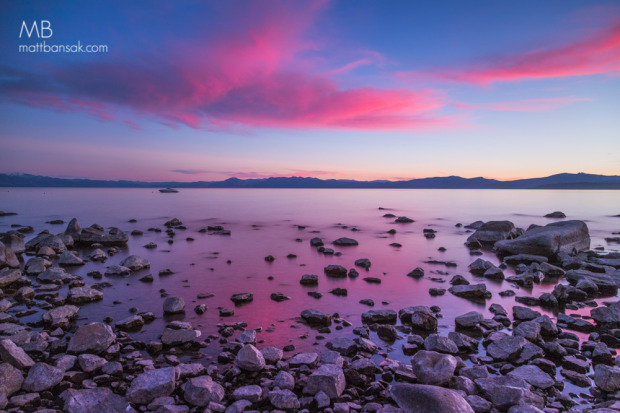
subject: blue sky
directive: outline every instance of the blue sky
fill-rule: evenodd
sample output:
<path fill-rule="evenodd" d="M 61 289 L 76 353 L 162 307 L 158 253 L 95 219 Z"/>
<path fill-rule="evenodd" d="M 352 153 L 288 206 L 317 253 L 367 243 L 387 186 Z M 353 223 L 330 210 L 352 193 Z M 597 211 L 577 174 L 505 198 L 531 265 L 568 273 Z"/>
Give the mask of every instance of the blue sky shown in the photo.
<path fill-rule="evenodd" d="M 4 2 L 1 19 L 0 108 L 0 172 L 20 172 L 63 177 L 188 181 L 225 179 L 229 177 L 302 176 L 351 179 L 409 179 L 419 177 L 453 175 L 507 179 L 542 176 L 561 172 L 620 173 L 620 5 L 616 2 L 549 1 L 497 2 L 406 2 L 342 1 L 290 2 L 280 1 L 184 2 L 182 8 L 171 2 Z M 44 42 L 49 45 L 82 43 L 107 46 L 107 53 L 20 53 L 19 46 Z M 47 39 L 19 38 L 21 23 L 36 20 L 49 20 L 54 34 Z"/>

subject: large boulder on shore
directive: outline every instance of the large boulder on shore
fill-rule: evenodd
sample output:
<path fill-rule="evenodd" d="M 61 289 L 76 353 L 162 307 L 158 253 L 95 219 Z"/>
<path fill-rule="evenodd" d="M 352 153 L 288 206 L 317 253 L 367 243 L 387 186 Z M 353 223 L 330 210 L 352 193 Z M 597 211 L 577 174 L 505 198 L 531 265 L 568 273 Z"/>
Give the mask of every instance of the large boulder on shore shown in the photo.
<path fill-rule="evenodd" d="M 476 232 L 468 237 L 467 241 L 471 242 L 475 240 L 484 245 L 492 245 L 501 240 L 513 239 L 518 236 L 517 230 L 512 222 L 508 221 L 490 221 L 481 225 L 476 231 Z"/>
<path fill-rule="evenodd" d="M 409 413 L 433 413 L 437 412 L 448 413 L 474 413 L 474 411 L 465 399 L 456 391 L 437 386 L 417 384 L 396 383 L 390 387 L 390 393 L 393 399 L 404 412 Z"/>
<path fill-rule="evenodd" d="M 548 257 L 553 257 L 560 253 L 573 253 L 588 249 L 590 246 L 590 239 L 588 227 L 585 222 L 577 220 L 570 220 L 568 221 L 555 222 L 542 227 L 535 227 L 527 231 L 515 239 L 499 241 L 495 244 L 495 248 L 498 254 L 503 255 L 528 254 L 538 255 Z"/>

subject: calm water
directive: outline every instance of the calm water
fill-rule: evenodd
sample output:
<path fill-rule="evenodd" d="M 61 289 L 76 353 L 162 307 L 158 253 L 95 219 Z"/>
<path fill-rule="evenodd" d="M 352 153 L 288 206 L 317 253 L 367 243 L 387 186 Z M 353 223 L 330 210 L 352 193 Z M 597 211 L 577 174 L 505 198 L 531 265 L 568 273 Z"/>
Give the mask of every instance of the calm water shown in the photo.
<path fill-rule="evenodd" d="M 328 313 L 337 312 L 356 326 L 361 325 L 361 313 L 371 309 L 358 301 L 369 297 L 375 301 L 375 309 L 387 308 L 396 310 L 413 305 L 439 305 L 442 309 L 440 333 L 454 330 L 454 317 L 473 309 L 491 317 L 487 309 L 490 303 L 497 302 L 510 310 L 515 298 L 502 298 L 496 293 L 515 286 L 484 280 L 494 296 L 485 307 L 448 294 L 440 297 L 429 297 L 429 287 L 449 287 L 448 281 L 455 274 L 462 274 L 473 283 L 483 282 L 467 272 L 467 265 L 475 259 L 463 245 L 469 233 L 454 224 L 507 219 L 524 228 L 532 224 L 545 224 L 552 221 L 541 216 L 560 209 L 571 219 L 587 220 L 592 238 L 592 247 L 601 246 L 608 250 L 618 249 L 618 244 L 607 245 L 603 238 L 620 230 L 620 218 L 611 217 L 620 213 L 620 191 L 406 190 L 258 189 L 185 189 L 176 194 L 163 194 L 151 189 L 4 189 L 0 192 L 0 210 L 18 212 L 17 216 L 0 218 L 0 233 L 9 230 L 11 224 L 33 225 L 36 233 L 44 229 L 61 233 L 66 226 L 44 224 L 53 219 L 69 220 L 75 216 L 82 227 L 96 223 L 105 227 L 116 226 L 127 232 L 137 229 L 144 231 L 144 235 L 131 237 L 127 247 L 104 263 L 90 263 L 70 271 L 91 284 L 102 281 L 89 278 L 86 273 L 95 269 L 104 272 L 106 266 L 118 263 L 131 253 L 143 256 L 151 262 L 151 269 L 125 278 L 104 278 L 114 286 L 104 289 L 104 301 L 83 306 L 80 312 L 84 322 L 110 316 L 117 320 L 127 317 L 132 306 L 162 316 L 160 289 L 185 298 L 187 305 L 185 320 L 202 330 L 204 337 L 217 332 L 217 323 L 247 322 L 250 328 L 262 327 L 259 346 L 295 344 L 297 350 L 309 350 L 315 345 L 317 333 L 295 320 L 304 308 L 314 308 Z M 373 264 L 368 272 L 358 268 L 361 276 L 356 279 L 328 279 L 322 272 L 327 264 L 340 264 L 350 269 L 357 258 L 369 258 Z M 338 237 L 350 237 L 360 241 L 357 247 L 334 247 L 342 256 L 325 256 L 310 246 L 309 239 L 320 236 L 327 246 Z M 229 296 L 241 292 L 254 292 L 254 302 L 235 309 L 234 317 L 221 319 L 217 307 L 234 308 Z M 151 227 L 163 228 L 164 221 L 177 217 L 188 229 L 178 232 L 170 246 L 166 234 L 145 231 Z M 145 340 L 159 336 L 166 322 L 160 318 L 132 335 Z M 197 231 L 208 225 L 222 225 L 233 232 L 230 236 L 203 234 Z M 319 274 L 319 286 L 311 288 L 298 285 L 302 274 Z M 410 224 L 393 224 L 394 219 L 382 218 L 386 212 L 408 216 L 416 221 Z M 535 285 L 533 291 L 517 289 L 517 295 L 538 295 L 552 289 L 554 285 Z M 383 343 L 391 358 L 405 360 L 398 342 L 390 348 Z M 418 281 L 408 277 L 406 273 L 419 266 L 425 269 L 427 275 Z M 424 264 L 429 259 L 456 261 L 457 268 Z M 272 292 L 283 292 L 293 300 L 278 303 L 269 299 Z M 336 287 L 348 288 L 348 297 L 337 297 L 327 292 Z M 210 309 L 199 317 L 192 310 L 197 303 L 206 303 Z M 422 234 L 424 227 L 437 230 L 436 239 L 427 240 Z M 156 280 L 151 284 L 140 283 L 138 279 L 150 271 Z M 383 281 L 380 285 L 366 283 L 362 278 L 367 276 L 378 277 Z M 306 292 L 316 290 L 324 294 L 320 301 L 308 296 Z M 176 274 L 159 278 L 157 272 L 167 267 Z M 213 298 L 197 300 L 197 293 L 215 293 Z M 220 352 L 217 343 L 204 350 L 212 355 Z M 149 250 L 142 247 L 152 241 L 159 245 L 157 249 Z M 330 334 L 352 335 L 351 327 Z M 493 254 L 486 252 L 483 258 L 499 263 Z M 431 276 L 445 279 L 445 283 L 430 281 Z M 275 256 L 274 263 L 263 260 L 266 255 Z M 388 246 L 394 242 L 402 244 L 401 249 Z M 398 230 L 393 236 L 385 233 L 391 229 Z M 285 258 L 290 253 L 298 255 L 295 259 Z M 371 332 L 371 338 L 378 343 L 382 342 Z M 297 337 L 310 333 L 306 340 Z M 133 217 L 138 223 L 127 223 Z"/>

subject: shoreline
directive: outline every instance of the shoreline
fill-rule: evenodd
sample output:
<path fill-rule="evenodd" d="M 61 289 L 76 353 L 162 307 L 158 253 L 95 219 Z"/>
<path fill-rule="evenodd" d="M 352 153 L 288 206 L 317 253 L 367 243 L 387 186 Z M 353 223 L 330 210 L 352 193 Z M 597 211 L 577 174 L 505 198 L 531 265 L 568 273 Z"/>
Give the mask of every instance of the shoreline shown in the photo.
<path fill-rule="evenodd" d="M 601 306 L 594 299 L 612 300 L 617 294 L 620 263 L 620 254 L 590 250 L 586 223 L 563 224 L 561 231 L 570 231 L 572 242 L 559 247 L 584 251 L 574 255 L 564 251 L 550 255 L 541 248 L 542 256 L 518 251 L 519 241 L 541 230 L 534 227 L 524 231 L 502 222 L 473 223 L 466 248 L 473 256 L 490 245 L 503 252 L 504 265 L 498 266 L 482 258 L 472 262 L 465 277 L 453 276 L 448 287 L 436 288 L 439 300 L 444 293 L 483 303 L 495 316 L 485 319 L 479 311 L 466 312 L 454 320 L 458 328 L 446 336 L 441 328 L 441 308 L 421 306 L 387 309 L 375 303 L 358 319 L 348 319 L 323 308 L 320 299 L 313 311 L 301 311 L 297 322 L 315 333 L 316 352 L 262 346 L 255 330 L 240 322 L 218 324 L 217 334 L 201 335 L 200 329 L 183 320 L 188 312 L 226 311 L 181 302 L 182 298 L 161 291 L 164 303 L 158 312 L 136 310 L 122 320 L 100 319 L 91 325 L 75 323 L 81 307 L 100 300 L 107 294 L 106 280 L 149 271 L 150 264 L 137 250 L 117 264 L 113 257 L 129 241 L 129 235 L 118 229 L 105 230 L 95 225 L 84 229 L 73 220 L 61 234 L 27 232 L 27 243 L 18 228 L 2 235 L 4 251 L 0 281 L 3 292 L 0 352 L 3 362 L 3 375 L 13 387 L 6 389 L 8 406 L 34 412 L 39 407 L 73 411 L 79 403 L 106 404 L 122 409 L 131 401 L 133 408 L 146 405 L 149 411 L 223 411 L 264 410 L 313 411 L 326 408 L 341 411 L 415 411 L 423 404 L 483 412 L 486 407 L 519 412 L 525 402 L 546 409 L 570 409 L 576 401 L 562 392 L 565 379 L 576 385 L 589 384 L 591 396 L 578 399 L 590 407 L 598 403 L 617 404 L 612 394 L 620 388 L 620 368 L 615 366 L 615 350 L 620 344 L 613 330 L 620 325 L 620 308 Z M 505 278 L 512 283 L 526 285 L 546 280 L 557 285 L 552 293 L 527 298 L 511 309 L 503 308 L 486 288 L 485 283 L 502 280 L 508 268 L 516 274 Z M 168 318 L 160 340 L 132 340 L 132 331 L 164 316 Z M 352 268 L 330 265 L 317 278 L 356 278 L 371 261 L 356 263 Z M 594 324 L 588 317 L 559 316 L 556 321 L 534 309 L 552 306 L 554 302 L 566 310 L 593 309 Z M 70 274 L 86 257 L 102 269 L 83 277 Z M 172 238 L 186 230 L 180 220 L 170 220 L 158 229 Z M 230 310 L 252 305 L 253 295 L 231 295 Z M 404 341 L 401 350 L 410 363 L 388 359 L 388 347 Z M 412 278 L 432 277 L 438 266 L 431 264 L 408 276 Z M 310 245 L 322 254 L 329 254 L 328 239 Z M 32 308 L 45 313 L 41 322 L 26 321 Z M 225 227 L 204 228 L 210 236 L 226 236 Z M 221 349 L 216 360 L 201 351 L 208 347 Z M 342 237 L 333 243 L 345 247 L 356 240 Z M 574 332 L 590 334 L 588 342 L 580 339 Z M 595 363 L 594 384 L 587 376 Z M 287 301 L 284 293 L 270 299 Z M 345 331 L 350 337 L 331 334 Z M 346 289 L 331 294 L 346 295 Z M 567 278 L 569 285 L 558 283 Z"/>

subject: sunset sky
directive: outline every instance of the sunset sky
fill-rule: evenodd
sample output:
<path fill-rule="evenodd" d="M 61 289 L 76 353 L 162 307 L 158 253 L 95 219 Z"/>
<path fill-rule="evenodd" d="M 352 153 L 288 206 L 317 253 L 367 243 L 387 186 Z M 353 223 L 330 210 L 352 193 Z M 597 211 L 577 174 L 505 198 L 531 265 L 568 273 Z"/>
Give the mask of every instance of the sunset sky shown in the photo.
<path fill-rule="evenodd" d="M 26 2 L 1 0 L 0 31 L 0 171 L 75 178 L 194 181 L 275 176 L 313 176 L 318 178 L 395 180 L 452 175 L 506 179 L 544 176 L 562 172 L 620 175 L 620 3 L 616 1 L 451 1 L 184 1 Z M 19 53 L 19 47 L 45 41 L 47 45 L 88 44 L 108 46 L 108 53 Z M 45 39 L 19 37 L 22 20 L 32 25 L 33 20 L 49 20 L 54 35 Z"/>

